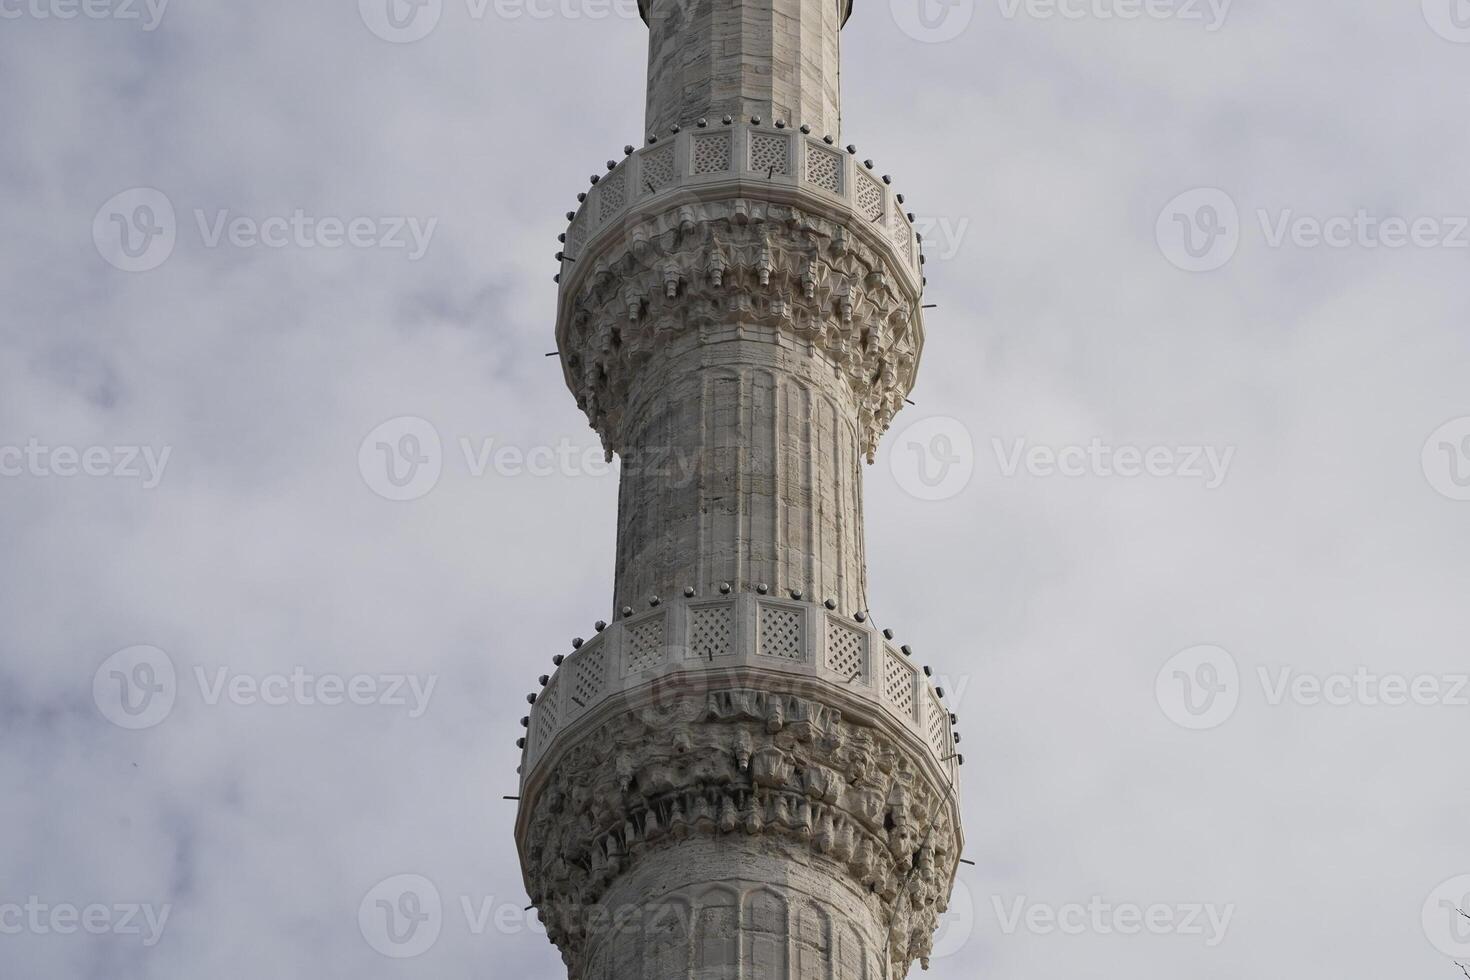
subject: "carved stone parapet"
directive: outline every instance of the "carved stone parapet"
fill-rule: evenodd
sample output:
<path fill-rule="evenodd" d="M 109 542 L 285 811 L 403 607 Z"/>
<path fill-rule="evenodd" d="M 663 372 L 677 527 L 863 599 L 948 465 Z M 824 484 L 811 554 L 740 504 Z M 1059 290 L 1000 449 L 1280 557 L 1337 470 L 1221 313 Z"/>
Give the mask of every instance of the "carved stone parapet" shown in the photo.
<path fill-rule="evenodd" d="M 823 691 L 825 701 L 841 706 L 846 717 L 870 716 L 893 731 L 902 732 L 923 754 L 939 780 L 957 780 L 959 773 L 953 718 L 936 687 L 905 650 L 865 621 L 818 603 L 749 592 L 726 595 L 677 596 L 608 624 L 561 661 L 535 699 L 526 719 L 528 734 L 523 758 L 522 786 L 529 787 L 573 744 L 626 708 L 647 700 L 662 701 L 675 694 L 743 686 L 756 677 L 790 691 Z M 778 699 L 765 703 L 778 723 L 786 703 Z"/>

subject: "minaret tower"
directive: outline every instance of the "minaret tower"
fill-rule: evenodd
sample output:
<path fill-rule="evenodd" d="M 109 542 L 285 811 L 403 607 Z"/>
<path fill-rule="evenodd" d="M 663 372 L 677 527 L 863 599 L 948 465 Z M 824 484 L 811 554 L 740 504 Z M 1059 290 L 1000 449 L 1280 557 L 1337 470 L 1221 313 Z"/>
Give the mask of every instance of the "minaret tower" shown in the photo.
<path fill-rule="evenodd" d="M 897 980 L 927 956 L 961 856 L 955 718 L 909 652 L 873 624 L 867 602 L 860 470 L 912 387 L 923 341 L 921 241 L 889 180 L 839 141 L 839 35 L 853 0 L 639 0 L 651 33 L 645 143 L 594 177 L 564 235 L 556 332 L 566 382 L 609 452 L 622 460 L 614 612 L 545 675 L 527 716 L 516 836 L 528 893 L 575 980 Z"/>

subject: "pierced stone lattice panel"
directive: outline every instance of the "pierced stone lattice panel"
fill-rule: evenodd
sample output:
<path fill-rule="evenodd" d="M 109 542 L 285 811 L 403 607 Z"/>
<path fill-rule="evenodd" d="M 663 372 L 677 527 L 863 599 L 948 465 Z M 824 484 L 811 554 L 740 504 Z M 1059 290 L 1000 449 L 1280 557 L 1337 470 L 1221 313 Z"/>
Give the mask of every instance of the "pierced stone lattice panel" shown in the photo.
<path fill-rule="evenodd" d="M 907 716 L 913 715 L 915 705 L 914 696 L 914 683 L 915 671 L 898 655 L 888 650 L 885 660 L 884 681 L 884 695 L 887 700 Z"/>
<path fill-rule="evenodd" d="M 716 134 L 696 136 L 693 145 L 693 174 L 697 175 L 726 172 L 730 170 L 731 145 L 731 136 L 728 132 Z"/>
<path fill-rule="evenodd" d="M 900 206 L 895 203 L 893 218 L 894 237 L 899 249 L 906 260 L 912 262 L 912 239 L 911 230 L 906 218 L 902 211 Z"/>
<path fill-rule="evenodd" d="M 846 625 L 829 619 L 827 628 L 825 665 L 845 681 L 867 681 L 867 660 L 864 649 L 864 634 Z"/>
<path fill-rule="evenodd" d="M 801 611 L 774 606 L 762 605 L 760 609 L 760 640 L 757 653 L 764 656 L 800 662 L 803 658 L 801 630 Z"/>
<path fill-rule="evenodd" d="M 570 694 L 575 699 L 574 703 L 580 709 L 585 709 L 603 692 L 606 679 L 606 653 L 604 647 L 600 645 L 584 652 L 576 661 L 576 668 Z"/>
<path fill-rule="evenodd" d="M 790 175 L 789 154 L 789 137 L 766 134 L 752 134 L 750 144 L 751 169 L 762 173 Z"/>
<path fill-rule="evenodd" d="M 695 607 L 690 609 L 690 638 L 688 654 L 690 658 L 710 660 L 730 655 L 733 651 L 733 610 L 729 604 L 702 608 Z"/>
<path fill-rule="evenodd" d="M 600 220 L 606 220 L 622 210 L 626 202 L 626 174 L 624 169 L 608 175 L 599 185 L 599 210 Z"/>
<path fill-rule="evenodd" d="M 884 212 L 882 187 L 874 180 L 860 169 L 857 172 L 857 189 L 856 198 L 859 210 L 871 221 L 876 222 L 882 217 Z"/>
<path fill-rule="evenodd" d="M 641 183 L 640 192 L 651 193 L 675 183 L 674 145 L 670 144 L 661 148 L 646 152 L 641 157 Z"/>
<path fill-rule="evenodd" d="M 809 145 L 807 152 L 806 167 L 806 181 L 835 193 L 841 193 L 841 158 L 839 154 Z"/>
<path fill-rule="evenodd" d="M 536 729 L 535 734 L 537 751 L 544 749 L 557 729 L 557 703 L 558 683 L 554 679 L 539 695 L 535 704 Z"/>
<path fill-rule="evenodd" d="M 928 732 L 931 744 L 942 759 L 953 751 L 953 743 L 949 728 L 948 712 L 936 696 L 931 695 L 929 707 Z"/>
<path fill-rule="evenodd" d="M 624 636 L 624 656 L 623 675 L 627 676 L 659 665 L 664 660 L 664 624 L 663 617 L 659 616 L 628 629 Z"/>

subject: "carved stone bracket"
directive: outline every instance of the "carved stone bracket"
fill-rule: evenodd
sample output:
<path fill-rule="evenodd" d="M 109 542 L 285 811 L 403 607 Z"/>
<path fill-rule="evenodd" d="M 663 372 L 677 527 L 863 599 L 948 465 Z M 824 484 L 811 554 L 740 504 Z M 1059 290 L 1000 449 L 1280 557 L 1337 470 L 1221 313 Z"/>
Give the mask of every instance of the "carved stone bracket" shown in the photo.
<path fill-rule="evenodd" d="M 909 748 L 883 731 L 846 718 L 839 711 L 809 698 L 749 689 L 727 689 L 676 697 L 655 706 L 625 712 L 578 740 L 524 805 L 519 837 L 529 893 L 574 975 L 601 899 L 613 882 L 646 855 L 691 839 L 735 835 L 762 836 L 808 852 L 881 903 L 888 926 L 888 953 L 897 975 L 904 975 L 914 959 L 927 960 L 939 915 L 945 910 L 959 857 L 956 804 L 950 786 L 936 784 Z"/>

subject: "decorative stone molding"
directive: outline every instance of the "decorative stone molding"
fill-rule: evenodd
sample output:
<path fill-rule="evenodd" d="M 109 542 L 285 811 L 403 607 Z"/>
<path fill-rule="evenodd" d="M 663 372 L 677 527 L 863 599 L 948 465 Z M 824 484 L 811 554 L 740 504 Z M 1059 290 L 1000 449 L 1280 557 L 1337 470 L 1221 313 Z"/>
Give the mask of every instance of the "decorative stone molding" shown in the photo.
<path fill-rule="evenodd" d="M 878 903 L 887 953 L 897 976 L 905 975 L 913 959 L 927 960 L 938 916 L 945 911 L 962 844 L 953 784 L 924 763 L 910 741 L 885 728 L 855 719 L 815 698 L 780 693 L 764 682 L 761 688 L 724 688 L 682 693 L 616 714 L 582 734 L 527 789 L 517 831 L 528 891 L 575 978 L 583 977 L 585 946 L 598 932 L 603 900 L 616 880 L 650 856 L 690 840 L 742 835 L 770 840 L 766 847 L 798 848 L 807 860 L 819 860 Z"/>
<path fill-rule="evenodd" d="M 670 338 L 691 332 L 704 337 L 731 326 L 798 338 L 829 359 L 833 370 L 846 379 L 856 399 L 864 452 L 871 462 L 879 439 L 911 390 L 922 349 L 922 278 L 917 235 L 890 189 L 847 154 L 798 132 L 746 126 L 682 132 L 676 139 L 634 152 L 598 181 L 570 225 L 562 268 L 557 337 L 568 384 L 611 455 L 627 447 L 623 416 L 634 377 Z"/>
<path fill-rule="evenodd" d="M 828 359 L 832 370 L 846 380 L 858 407 L 857 420 L 864 453 L 871 463 L 879 441 L 912 388 L 922 343 L 918 297 L 901 290 L 887 258 L 850 236 L 843 226 L 795 207 L 752 199 L 683 205 L 635 227 L 626 246 L 577 260 L 588 263 L 587 274 L 572 288 L 557 335 L 570 387 L 610 453 L 629 448 L 624 413 L 639 370 L 674 338 L 689 333 L 708 336 L 728 327 L 765 328 L 772 336 L 791 335 Z"/>

